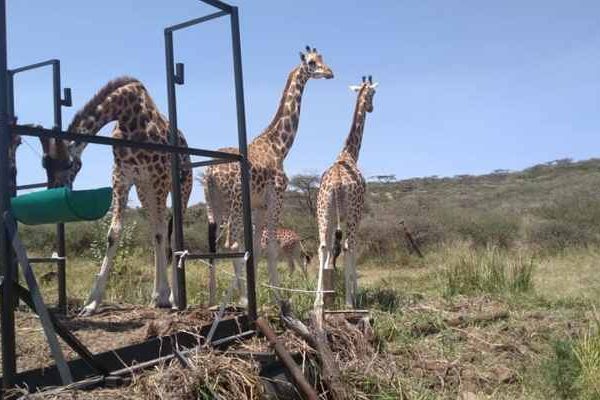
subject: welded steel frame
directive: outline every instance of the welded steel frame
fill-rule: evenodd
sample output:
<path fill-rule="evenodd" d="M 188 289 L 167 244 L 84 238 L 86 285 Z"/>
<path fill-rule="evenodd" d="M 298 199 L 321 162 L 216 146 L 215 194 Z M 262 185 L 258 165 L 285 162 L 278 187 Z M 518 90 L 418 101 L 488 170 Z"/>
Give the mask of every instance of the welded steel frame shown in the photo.
<path fill-rule="evenodd" d="M 60 60 L 56 59 L 52 59 L 8 70 L 8 88 L 7 92 L 8 112 L 9 117 L 15 117 L 14 79 L 17 74 L 42 68 L 50 67 L 52 71 L 53 115 L 53 128 L 60 131 L 62 130 L 62 107 L 71 107 L 71 92 L 70 88 L 64 88 L 64 98 L 62 97 L 61 70 Z M 47 258 L 45 262 L 55 263 L 57 270 L 58 311 L 65 314 L 67 310 L 66 265 L 65 225 L 59 222 L 56 226 L 56 247 L 58 258 Z M 48 182 L 32 184 L 20 186 L 15 185 L 16 191 L 37 188 L 47 187 Z"/>
<path fill-rule="evenodd" d="M 238 145 L 241 158 L 239 159 L 241 174 L 244 231 L 244 244 L 249 256 L 246 260 L 246 277 L 248 285 L 253 287 L 248 290 L 248 312 L 251 320 L 256 320 L 256 303 L 254 259 L 252 252 L 253 246 L 253 233 L 251 217 L 249 165 L 247 161 L 247 145 L 241 52 L 238 9 L 216 0 L 201 0 L 219 9 L 220 11 L 165 28 L 164 32 L 167 81 L 168 107 L 170 126 L 170 144 L 176 146 L 178 141 L 176 94 L 176 85 L 184 83 L 184 67 L 182 63 L 175 63 L 173 38 L 173 33 L 214 19 L 229 15 L 230 19 L 233 56 L 236 102 L 238 137 Z M 172 189 L 174 248 L 175 253 L 184 250 L 180 181 L 180 167 L 178 157 L 172 157 Z M 173 260 L 174 265 L 180 266 L 177 270 L 177 302 L 179 309 L 186 308 L 185 262 L 177 256 Z M 217 157 L 212 160 L 194 163 L 191 168 L 229 162 L 227 158 Z"/>
<path fill-rule="evenodd" d="M 244 226 L 244 236 L 248 299 L 247 320 L 251 329 L 256 318 L 256 302 L 250 194 L 249 164 L 247 160 L 247 143 L 238 9 L 218 0 L 199 0 L 220 10 L 208 16 L 194 19 L 165 29 L 165 52 L 167 67 L 167 80 L 170 132 L 170 144 L 146 143 L 108 137 L 83 135 L 64 131 L 57 125 L 54 129 L 36 128 L 29 126 L 13 125 L 9 113 L 11 109 L 8 99 L 10 87 L 7 63 L 7 37 L 6 0 L 0 0 L 0 211 L 1 215 L 10 210 L 10 198 L 9 187 L 11 179 L 9 171 L 8 151 L 12 135 L 59 138 L 65 140 L 172 153 L 172 196 L 175 243 L 175 251 L 183 249 L 182 208 L 180 194 L 180 164 L 177 155 L 186 154 L 211 158 L 211 160 L 201 162 L 201 166 L 226 162 L 240 162 Z M 183 84 L 183 64 L 174 65 L 173 43 L 172 36 L 174 31 L 185 28 L 225 15 L 230 17 L 236 100 L 239 154 L 233 154 L 196 148 L 180 147 L 177 142 L 177 117 L 175 84 Z M 14 305 L 18 297 L 25 298 L 16 281 L 16 271 L 14 257 L 6 230 L 0 228 L 0 264 L 2 275 L 0 282 L 1 297 L 0 318 L 2 341 L 2 388 L 12 388 L 26 376 L 44 376 L 39 370 L 21 372 L 17 375 L 15 348 L 15 322 Z M 185 269 L 181 269 L 176 278 L 178 308 L 185 308 Z M 220 258 L 240 257 L 239 253 L 221 254 Z M 120 362 L 131 363 L 134 359 L 130 357 L 120 357 Z M 43 186 L 38 184 L 21 186 L 21 189 Z M 141 346 L 162 346 L 162 342 L 153 345 L 148 341 Z M 137 347 L 134 355 L 145 354 Z M 101 359 L 102 354 L 93 355 L 95 361 Z M 237 332 L 232 337 L 244 336 L 244 332 Z M 107 383 L 107 375 L 100 379 L 103 383 Z M 224 337 L 222 343 L 228 342 Z"/>

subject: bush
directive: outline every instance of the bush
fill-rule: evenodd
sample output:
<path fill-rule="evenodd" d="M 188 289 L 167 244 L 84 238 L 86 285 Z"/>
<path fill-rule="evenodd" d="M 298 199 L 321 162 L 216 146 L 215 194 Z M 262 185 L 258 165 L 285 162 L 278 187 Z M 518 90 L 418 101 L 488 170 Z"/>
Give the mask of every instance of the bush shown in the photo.
<path fill-rule="evenodd" d="M 545 363 L 544 368 L 546 378 L 555 395 L 562 399 L 572 399 L 577 397 L 578 391 L 576 385 L 577 378 L 580 374 L 581 369 L 574 351 L 573 345 L 571 341 L 558 341 L 553 344 L 553 356 Z"/>
<path fill-rule="evenodd" d="M 509 248 L 518 236 L 520 221 L 514 216 L 496 213 L 488 213 L 474 214 L 466 213 L 463 215 L 459 215 L 449 229 L 455 229 L 461 239 L 470 241 L 477 246 L 481 247 L 496 246 L 505 249 Z"/>
<path fill-rule="evenodd" d="M 513 258 L 496 247 L 490 247 L 484 250 L 465 249 L 461 251 L 455 251 L 450 254 L 446 265 L 441 274 L 443 288 L 445 293 L 450 296 L 459 294 L 492 293 L 512 292 L 514 293 L 530 291 L 533 287 L 533 275 L 534 265 L 533 260 L 526 261 L 523 257 L 519 256 Z"/>
<path fill-rule="evenodd" d="M 584 231 L 566 223 L 555 221 L 546 221 L 534 222 L 527 230 L 527 241 L 531 246 L 552 251 L 559 251 L 570 247 L 586 245 L 593 241 Z"/>
<path fill-rule="evenodd" d="M 595 324 L 583 337 L 576 345 L 574 349 L 574 353 L 579 363 L 579 374 L 577 382 L 580 389 L 582 398 L 588 400 L 600 400 L 600 319 L 596 319 Z"/>

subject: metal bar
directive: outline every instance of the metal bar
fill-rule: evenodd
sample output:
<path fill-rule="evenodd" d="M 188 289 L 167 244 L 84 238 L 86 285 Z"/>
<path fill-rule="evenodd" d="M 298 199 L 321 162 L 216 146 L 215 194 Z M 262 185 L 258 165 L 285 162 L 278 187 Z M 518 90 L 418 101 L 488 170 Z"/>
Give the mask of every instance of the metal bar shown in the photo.
<path fill-rule="evenodd" d="M 14 113 L 14 74 L 9 71 L 8 70 L 7 83 L 7 112 L 9 116 L 14 118 L 15 114 Z"/>
<path fill-rule="evenodd" d="M 203 2 L 214 7 L 222 10 L 228 13 L 230 13 L 233 7 L 229 5 L 218 0 L 200 0 Z"/>
<path fill-rule="evenodd" d="M 12 283 L 15 279 L 16 273 L 9 237 L 4 229 L 0 229 L 0 263 L 3 275 L 2 300 L 0 306 L 2 362 L 2 370 L 3 376 L 2 383 L 3 389 L 9 389 L 14 385 L 16 373 L 15 330 L 14 305 L 15 301 L 14 290 Z M 7 49 L 6 14 L 6 0 L 0 0 L 0 211 L 1 215 L 10 210 L 10 183 L 11 179 L 9 169 L 9 145 L 11 138 L 11 133 L 8 120 L 8 103 L 7 99 L 8 89 Z"/>
<path fill-rule="evenodd" d="M 165 52 L 167 80 L 168 107 L 169 119 L 169 143 L 173 146 L 178 146 L 177 113 L 174 62 L 173 35 L 171 31 L 165 30 L 164 34 L 165 38 Z M 174 240 L 173 243 L 173 251 L 179 251 L 183 250 L 183 217 L 181 199 L 181 186 L 180 163 L 179 157 L 174 151 L 171 155 L 171 179 L 172 183 L 171 196 Z M 185 279 L 185 260 L 174 257 L 172 266 L 173 270 L 173 279 L 172 284 L 175 289 L 175 302 L 178 309 L 182 310 L 187 307 L 187 301 Z"/>
<path fill-rule="evenodd" d="M 61 261 L 59 258 L 53 257 L 39 257 L 37 258 L 29 258 L 29 260 L 30 264 L 39 263 L 52 263 L 56 262 L 57 263 Z"/>
<path fill-rule="evenodd" d="M 211 346 L 217 348 L 221 347 L 221 346 L 230 344 L 231 343 L 236 341 L 240 341 L 253 336 L 256 335 L 256 331 L 252 330 L 249 330 L 244 332 L 237 335 L 232 336 L 213 341 L 211 341 Z"/>
<path fill-rule="evenodd" d="M 255 321 L 257 317 L 257 309 L 255 279 L 255 267 L 253 250 L 253 229 L 252 224 L 250 186 L 250 176 L 248 156 L 243 82 L 241 50 L 239 20 L 238 11 L 237 7 L 231 7 L 231 28 L 234 70 L 236 103 L 238 134 L 239 150 L 242 157 L 240 168 L 241 174 L 242 197 L 244 228 L 244 241 L 245 249 L 250 252 L 246 262 L 247 296 L 248 300 L 248 313 L 250 321 Z"/>
<path fill-rule="evenodd" d="M 66 314 L 67 310 L 66 263 L 65 254 L 66 256 L 66 250 L 65 227 L 64 223 L 58 223 L 56 226 L 56 244 L 59 260 L 57 264 L 57 274 L 58 306 L 59 313 Z M 53 100 L 54 130 L 62 131 L 62 97 L 60 61 L 56 60 L 52 63 L 53 83 Z"/>
<path fill-rule="evenodd" d="M 72 141 L 92 143 L 96 144 L 135 148 L 161 152 L 167 152 L 214 158 L 228 159 L 238 161 L 242 159 L 241 155 L 235 154 L 180 146 L 176 146 L 147 142 L 140 142 L 131 140 L 117 139 L 110 137 L 86 135 L 62 131 L 52 130 L 44 128 L 34 128 L 27 126 L 17 125 L 9 128 L 13 134 L 17 134 L 25 136 L 44 137 L 44 136 Z"/>
<path fill-rule="evenodd" d="M 48 60 L 20 67 L 13 69 L 10 70 L 10 73 L 15 74 L 23 72 L 29 70 L 35 69 L 46 66 L 52 65 L 59 62 L 57 59 L 52 59 Z"/>
<path fill-rule="evenodd" d="M 270 326 L 267 321 L 262 318 L 258 318 L 256 321 L 256 325 L 269 341 L 276 353 L 287 370 L 289 371 L 292 378 L 297 387 L 306 398 L 312 400 L 317 400 L 319 397 L 316 391 L 309 383 L 304 376 L 302 372 L 290 354 L 285 347 L 277 337 L 275 333 Z"/>
<path fill-rule="evenodd" d="M 243 258 L 246 254 L 242 252 L 232 252 L 230 253 L 190 253 L 186 255 L 186 258 L 191 260 L 198 259 L 220 259 Z"/>
<path fill-rule="evenodd" d="M 3 216 L 4 218 L 4 225 L 15 252 L 31 294 L 35 310 L 38 315 L 52 355 L 60 374 L 62 383 L 65 385 L 73 382 L 72 376 L 63 354 L 53 325 L 50 319 L 50 315 L 39 290 L 36 279 L 30 264 L 29 265 L 27 254 L 17 232 L 17 223 L 10 211 L 6 211 Z M 8 282 L 4 287 L 14 286 Z"/>
<path fill-rule="evenodd" d="M 44 183 L 38 183 L 21 185 L 16 187 L 17 191 L 22 190 L 34 189 L 39 188 L 45 188 L 48 186 L 47 182 L 42 182 Z"/>
<path fill-rule="evenodd" d="M 195 168 L 209 166 L 213 165 L 224 164 L 233 162 L 237 162 L 234 160 L 220 160 L 217 159 L 213 160 L 209 160 L 203 161 L 193 162 L 190 164 L 190 168 Z"/>
<path fill-rule="evenodd" d="M 165 32 L 171 32 L 182 29 L 211 20 L 217 18 L 227 15 L 229 12 L 223 11 L 218 12 L 201 17 L 193 19 L 165 28 Z"/>

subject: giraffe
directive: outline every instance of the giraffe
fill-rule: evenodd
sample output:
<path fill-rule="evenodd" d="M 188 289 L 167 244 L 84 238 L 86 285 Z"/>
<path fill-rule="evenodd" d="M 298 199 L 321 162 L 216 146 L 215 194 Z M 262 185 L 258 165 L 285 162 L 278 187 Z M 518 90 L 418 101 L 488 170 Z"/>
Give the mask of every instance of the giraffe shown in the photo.
<path fill-rule="evenodd" d="M 277 265 L 277 247 L 275 233 L 281 211 L 284 193 L 287 187 L 288 180 L 283 168 L 283 161 L 291 149 L 298 127 L 302 95 L 308 79 L 333 78 L 333 72 L 324 62 L 321 54 L 314 48 L 307 46 L 305 52 L 300 52 L 300 64 L 290 72 L 275 116 L 265 130 L 249 144 L 248 151 L 251 179 L 251 201 L 255 231 L 261 233 L 266 226 L 269 279 L 272 285 L 278 286 Z M 206 169 L 203 179 L 209 226 L 210 247 L 215 248 L 214 240 L 218 237 L 217 231 L 223 222 L 227 228 L 225 247 L 235 252 L 240 250 L 242 222 L 241 182 L 238 162 L 211 166 Z M 241 305 L 247 304 L 245 285 L 242 279 L 243 260 L 239 259 L 233 261 Z M 253 246 L 255 259 L 259 259 L 259 239 L 255 237 Z M 210 274 L 210 288 L 215 287 L 214 265 Z M 220 151 L 237 152 L 235 148 L 225 148 Z"/>
<path fill-rule="evenodd" d="M 278 251 L 282 253 L 288 264 L 290 274 L 294 273 L 295 269 L 295 261 L 300 260 L 303 272 L 306 277 L 307 273 L 307 268 L 311 261 L 312 256 L 305 248 L 299 235 L 294 230 L 285 228 L 277 228 L 275 234 L 276 242 L 278 247 Z M 266 230 L 263 230 L 261 237 L 260 246 L 262 252 L 267 249 L 268 236 Z"/>
<path fill-rule="evenodd" d="M 152 302 L 156 307 L 171 307 L 175 294 L 170 290 L 167 275 L 167 214 L 166 201 L 171 189 L 170 154 L 123 147 L 113 147 L 114 162 L 112 176 L 113 200 L 112 219 L 108 234 L 106 251 L 101 268 L 81 315 L 92 315 L 101 303 L 119 242 L 123 219 L 131 187 L 135 186 L 142 207 L 147 210 L 150 219 L 154 251 L 155 275 Z M 129 77 L 121 77 L 109 82 L 80 110 L 75 115 L 67 131 L 87 135 L 95 135 L 108 123 L 116 121 L 111 137 L 136 141 L 168 144 L 169 128 L 168 120 L 160 113 L 145 87 L 139 80 Z M 43 146 L 46 160 L 64 166 L 49 173 L 49 187 L 71 186 L 82 165 L 81 157 L 87 143 L 74 141 L 70 142 L 46 138 Z M 193 180 L 189 155 L 180 155 L 182 170 L 182 208 L 186 208 L 192 188 Z M 179 132 L 178 142 L 179 146 L 188 146 L 183 134 Z M 173 266 L 173 280 L 176 272 Z"/>
<path fill-rule="evenodd" d="M 323 270 L 329 267 L 332 249 L 332 241 L 339 250 L 342 236 L 341 221 L 344 218 L 346 225 L 346 240 L 344 246 L 345 278 L 345 287 L 346 291 L 345 302 L 348 307 L 354 307 L 355 298 L 357 287 L 356 262 L 356 234 L 364 206 L 366 186 L 365 180 L 357 165 L 362 139 L 366 114 L 373 111 L 373 98 L 378 84 L 372 82 L 372 76 L 367 79 L 363 77 L 361 85 L 349 87 L 358 94 L 351 127 L 343 148 L 333 165 L 322 174 L 317 200 L 317 214 L 319 233 L 319 260 L 320 266 L 318 278 L 318 291 L 315 302 L 315 309 L 322 309 L 323 303 Z M 334 252 L 334 262 L 340 250 Z M 335 234 L 332 228 L 336 222 Z"/>

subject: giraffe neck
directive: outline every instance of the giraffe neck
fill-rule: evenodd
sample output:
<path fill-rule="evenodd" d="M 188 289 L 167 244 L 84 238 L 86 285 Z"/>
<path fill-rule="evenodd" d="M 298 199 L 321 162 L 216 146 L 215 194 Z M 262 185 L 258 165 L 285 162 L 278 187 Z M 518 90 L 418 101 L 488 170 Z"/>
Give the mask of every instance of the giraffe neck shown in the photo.
<path fill-rule="evenodd" d="M 121 78 L 110 82 L 93 97 L 74 117 L 67 131 L 88 135 L 95 135 L 107 124 L 113 121 L 118 121 L 120 130 L 125 134 L 129 132 L 134 132 L 148 122 L 150 117 L 146 111 L 154 106 L 143 85 L 137 80 L 133 78 Z M 79 157 L 88 143 L 79 143 L 74 151 Z"/>
<path fill-rule="evenodd" d="M 298 127 L 301 107 L 301 102 L 302 96 L 306 83 L 310 77 L 307 72 L 301 65 L 290 72 L 276 113 L 266 130 L 250 144 L 266 143 L 271 148 L 271 152 L 274 153 L 277 159 L 282 160 L 286 157 L 293 144 Z"/>
<path fill-rule="evenodd" d="M 357 163 L 359 156 L 363 133 L 366 116 L 366 106 L 365 102 L 362 98 L 362 90 L 358 95 L 350 131 L 346 139 L 344 147 L 338 156 L 338 161 L 349 159 Z"/>

